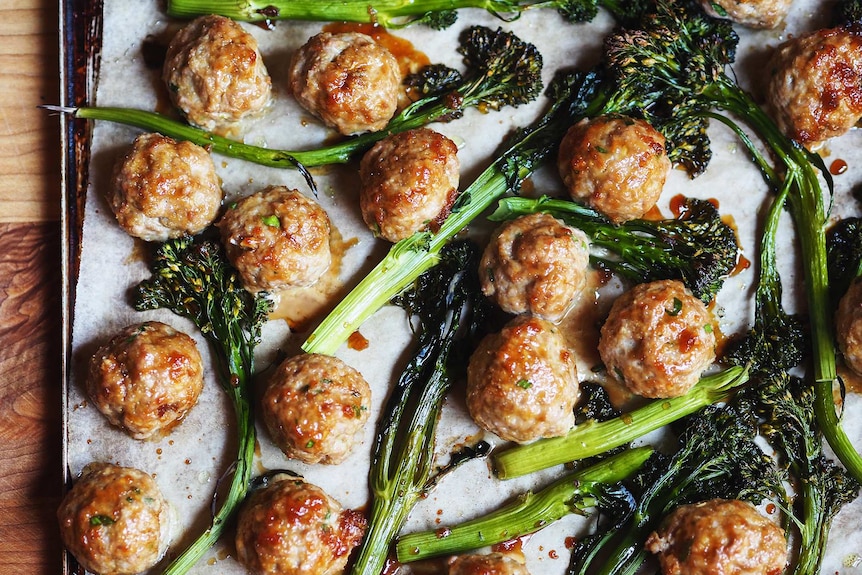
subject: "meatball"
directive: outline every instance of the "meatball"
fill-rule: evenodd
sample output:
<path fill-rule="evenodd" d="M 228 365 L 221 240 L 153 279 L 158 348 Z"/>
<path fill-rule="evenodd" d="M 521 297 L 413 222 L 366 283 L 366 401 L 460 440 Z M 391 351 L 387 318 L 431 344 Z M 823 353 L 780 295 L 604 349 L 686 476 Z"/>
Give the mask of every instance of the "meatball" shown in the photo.
<path fill-rule="evenodd" d="M 483 255 L 480 265 L 482 291 L 508 313 L 518 314 L 527 312 L 555 322 L 562 318 L 584 289 L 589 262 L 589 241 L 584 232 L 566 225 L 546 213 L 536 213 L 519 217 L 504 224 L 496 230 Z"/>
<path fill-rule="evenodd" d="M 779 46 L 772 58 L 770 66 L 771 73 L 767 86 L 767 97 L 779 127 L 789 136 L 812 150 L 828 139 L 845 133 L 862 118 L 862 28 L 857 26 L 850 28 L 837 28 L 821 30 L 791 39 Z"/>
<path fill-rule="evenodd" d="M 255 574 L 300 575 L 334 575 L 342 572 L 352 549 L 361 541 L 366 523 L 363 515 L 353 510 L 342 510 L 341 505 L 319 488 L 299 478 L 284 474 L 276 477 L 265 487 L 253 493 L 244 504 L 239 514 L 236 537 L 236 548 L 239 561 Z"/>
<path fill-rule="evenodd" d="M 522 315 L 511 320 L 499 333 L 486 336 L 469 360 L 466 394 L 468 412 L 478 425 L 503 439 L 522 443 L 541 438 L 564 435 L 574 424 L 573 409 L 580 393 L 574 357 L 567 348 L 564 338 L 552 323 L 537 317 Z"/>
<path fill-rule="evenodd" d="M 62 541 L 69 551 L 88 572 L 118 575 L 143 572 L 155 565 L 164 554 L 170 542 L 171 520 L 170 506 L 163 497 L 155 481 L 147 474 L 139 470 L 105 463 L 91 463 L 85 467 L 80 477 L 62 500 L 57 513 Z"/>
<path fill-rule="evenodd" d="M 474 554 L 460 556 L 451 561 L 449 568 L 449 575 L 530 575 L 526 566 L 507 556 L 500 553 L 495 552 L 486 555 Z"/>
<path fill-rule="evenodd" d="M 778 27 L 784 20 L 790 9 L 792 0 L 700 0 L 700 4 L 707 13 L 715 17 L 725 18 L 748 27 L 762 29 L 772 29 Z"/>
<path fill-rule="evenodd" d="M 778 575 L 783 572 L 787 562 L 786 540 L 782 528 L 760 514 L 754 506 L 744 501 L 715 499 L 701 503 L 680 506 L 664 520 L 658 530 L 650 535 L 645 545 L 647 550 L 657 554 L 664 575 Z"/>
<path fill-rule="evenodd" d="M 121 227 L 132 236 L 148 241 L 161 242 L 187 234 L 193 235 L 202 231 L 216 219 L 223 197 L 220 180 L 211 156 L 204 148 L 187 141 L 179 142 L 159 134 L 151 133 L 137 136 L 131 149 L 114 168 L 112 185 L 107 194 L 107 200 Z"/>
<path fill-rule="evenodd" d="M 280 364 L 270 379 L 263 396 L 263 419 L 274 441 L 288 457 L 308 463 L 338 464 L 347 457 L 369 417 L 371 394 L 369 385 L 360 373 L 336 357 L 314 354 L 303 354 L 289 358 Z"/>
<path fill-rule="evenodd" d="M 181 110 L 190 123 L 208 130 L 227 131 L 233 128 L 243 119 L 262 112 L 271 103 L 271 81 L 254 37 L 232 20 L 218 15 L 207 15 L 195 19 L 176 34 L 168 48 L 163 70 L 163 79 L 167 86 L 169 96 L 174 105 Z"/>
<path fill-rule="evenodd" d="M 862 374 L 862 281 L 855 281 L 840 300 L 835 316 L 836 338 L 840 350 L 848 367 L 858 374 Z"/>
<path fill-rule="evenodd" d="M 150 321 L 126 327 L 100 348 L 91 359 L 86 384 L 87 393 L 94 405 L 112 424 L 121 428 L 135 439 L 159 438 L 176 426 L 196 404 L 203 388 L 203 370 L 202 359 L 195 342 L 191 337 L 161 322 Z"/>
<path fill-rule="evenodd" d="M 297 191 L 281 186 L 270 186 L 231 205 L 217 225 L 229 259 L 239 273 L 246 289 L 253 292 L 309 286 L 315 283 L 329 268 L 332 258 L 329 240 L 331 227 L 329 217 L 323 208 Z"/>
<path fill-rule="evenodd" d="M 375 144 L 364 156 L 360 165 L 360 206 L 363 219 L 376 235 L 392 242 L 396 242 L 426 228 L 436 229 L 448 215 L 458 193 L 460 163 L 457 154 L 457 145 L 442 134 L 427 128 L 421 128 L 389 136 Z"/>
<path fill-rule="evenodd" d="M 705 305 L 677 280 L 662 280 L 639 285 L 619 296 L 613 303 L 609 315 L 600 332 L 599 353 L 610 375 L 621 381 L 633 393 L 650 398 L 668 398 L 684 395 L 697 383 L 701 374 L 715 360 L 715 338 L 712 328 L 713 319 Z"/>
<path fill-rule="evenodd" d="M 605 215 L 616 224 L 641 217 L 655 205 L 662 191 L 671 163 L 666 154 L 664 136 L 644 120 L 618 116 L 604 116 L 583 120 L 569 128 L 561 143 L 558 158 L 558 171 L 569 193 L 575 201 L 583 202 Z"/>
<path fill-rule="evenodd" d="M 385 127 L 396 111 L 401 81 L 399 65 L 394 56 L 385 48 L 366 35 L 352 32 L 334 34 L 323 32 L 313 37 L 294 54 L 290 65 L 289 82 L 292 93 L 302 107 L 342 134 L 349 135 L 371 131 L 378 131 Z"/>

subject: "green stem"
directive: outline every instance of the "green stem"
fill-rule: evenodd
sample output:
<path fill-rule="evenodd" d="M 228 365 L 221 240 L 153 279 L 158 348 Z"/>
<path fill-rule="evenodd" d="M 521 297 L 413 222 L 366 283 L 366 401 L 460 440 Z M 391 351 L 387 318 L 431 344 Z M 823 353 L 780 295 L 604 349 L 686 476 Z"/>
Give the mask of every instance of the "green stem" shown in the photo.
<path fill-rule="evenodd" d="M 524 475 L 556 465 L 579 460 L 596 455 L 625 444 L 711 404 L 728 399 L 734 390 L 748 381 L 748 370 L 742 367 L 731 367 L 719 373 L 705 377 L 685 396 L 667 399 L 654 400 L 642 407 L 610 420 L 599 422 L 592 420 L 576 426 L 565 436 L 540 440 L 495 454 L 494 459 L 498 477 L 507 479 Z"/>
<path fill-rule="evenodd" d="M 627 478 L 640 468 L 653 452 L 652 447 L 640 447 L 612 456 L 595 465 L 563 477 L 537 493 L 525 493 L 514 502 L 487 515 L 449 528 L 410 534 L 399 538 L 396 544 L 397 560 L 403 563 L 445 554 L 459 553 L 498 543 L 535 532 L 563 517 L 572 513 L 584 512 L 595 505 L 597 499 L 602 497 L 603 489 L 599 484 L 612 484 Z"/>
<path fill-rule="evenodd" d="M 429 13 L 471 8 L 480 8 L 497 15 L 511 14 L 510 19 L 526 9 L 555 5 L 559 2 L 544 2 L 533 0 L 416 0 L 347 0 L 336 2 L 325 2 L 315 0 L 168 0 L 168 12 L 169 16 L 185 18 L 207 14 L 216 13 L 238 20 L 251 21 L 286 20 L 329 21 L 342 21 L 372 23 L 388 28 L 402 27 Z"/>

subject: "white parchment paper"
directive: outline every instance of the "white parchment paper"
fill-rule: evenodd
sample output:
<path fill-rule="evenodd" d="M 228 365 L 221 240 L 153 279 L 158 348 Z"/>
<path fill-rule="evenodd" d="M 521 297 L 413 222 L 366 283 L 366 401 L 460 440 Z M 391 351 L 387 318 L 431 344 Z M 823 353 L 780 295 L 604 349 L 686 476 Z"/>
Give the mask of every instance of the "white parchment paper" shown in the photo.
<path fill-rule="evenodd" d="M 104 199 L 112 164 L 127 149 L 139 130 L 98 122 L 94 132 L 91 178 L 84 219 L 83 249 L 73 331 L 73 377 L 67 400 L 69 466 L 74 476 L 90 461 L 108 461 L 150 472 L 176 510 L 173 550 L 182 550 L 208 522 L 210 499 L 217 481 L 233 457 L 235 426 L 229 405 L 216 380 L 206 343 L 190 323 L 167 312 L 134 312 L 129 302 L 129 289 L 148 276 L 142 245 L 128 237 L 116 224 Z M 159 441 L 137 442 L 110 426 L 84 396 L 80 376 L 93 350 L 125 325 L 151 319 L 163 321 L 196 337 L 207 367 L 207 381 L 199 404 L 173 434 Z M 166 18 L 158 2 L 105 1 L 103 57 L 97 96 L 98 105 L 156 109 L 165 102 L 158 72 L 145 67 L 140 49 L 147 35 L 166 40 L 181 24 Z M 560 66 L 593 65 L 601 40 L 613 23 L 604 13 L 591 24 L 569 25 L 552 10 L 536 10 L 509 24 L 478 10 L 462 10 L 457 25 L 443 33 L 418 26 L 393 33 L 409 40 L 432 60 L 461 69 L 460 57 L 456 52 L 458 32 L 468 25 L 504 26 L 538 47 L 544 58 L 546 83 Z M 247 123 L 242 136 L 247 143 L 288 150 L 318 146 L 332 136 L 291 100 L 285 88 L 289 56 L 324 24 L 279 22 L 273 30 L 244 25 L 258 40 L 276 91 L 276 104 L 263 116 Z M 705 174 L 692 182 L 680 170 L 672 173 L 659 206 L 668 214 L 667 201 L 678 194 L 719 200 L 721 212 L 735 220 L 745 255 L 754 259 L 755 218 L 767 193 L 760 176 L 729 132 L 719 125 L 711 129 L 715 158 Z M 456 523 L 492 510 L 521 491 L 545 485 L 561 472 L 559 468 L 503 483 L 494 478 L 485 461 L 474 461 L 458 470 L 413 511 L 406 532 Z M 347 286 L 355 284 L 383 255 L 388 246 L 372 237 L 358 214 L 355 164 L 315 172 L 321 202 L 344 239 L 356 241 L 344 257 L 339 279 Z M 386 307 L 360 329 L 370 346 L 361 352 L 344 347 L 338 355 L 364 374 L 374 392 L 373 423 L 405 360 L 411 339 L 403 312 Z M 531 105 L 484 114 L 471 110 L 460 120 L 434 127 L 461 142 L 462 188 L 471 182 L 488 164 L 509 129 L 528 124 L 544 110 L 546 100 L 542 97 Z M 259 471 L 289 467 L 322 487 L 346 507 L 362 507 L 368 500 L 366 479 L 374 428 L 369 424 L 362 444 L 347 461 L 338 467 L 301 465 L 286 459 L 259 426 Z M 824 25 L 831 3 L 799 0 L 783 30 L 752 33 L 739 29 L 743 37 L 735 70 L 741 82 L 757 92 L 765 54 L 790 34 Z M 862 574 L 862 501 L 845 508 L 835 521 L 824 573 Z M 583 533 L 584 519 L 571 517 L 526 540 L 523 547 L 532 574 L 563 573 L 569 560 L 565 539 Z M 228 199 L 248 194 L 268 185 L 278 184 L 308 191 L 299 173 L 262 167 L 229 158 L 215 157 Z M 862 133 L 852 133 L 831 142 L 823 153 L 828 165 L 835 157 L 845 160 L 850 168 L 835 180 L 837 194 L 832 217 L 853 213 L 846 193 L 862 179 Z M 731 278 L 720 294 L 716 308 L 723 333 L 730 335 L 746 327 L 751 316 L 752 270 Z M 463 410 L 463 387 L 454 386 L 440 425 L 438 452 L 444 453 L 478 432 Z M 266 325 L 258 366 L 264 370 L 279 350 L 296 353 L 304 335 L 291 333 L 284 321 L 274 320 Z M 232 557 L 233 546 L 230 540 L 219 543 L 195 568 L 193 573 L 245 573 Z M 792 235 L 786 234 L 784 281 L 788 307 L 794 308 L 803 285 L 793 259 Z M 844 426 L 861 447 L 862 400 L 850 397 Z M 537 192 L 556 193 L 561 189 L 554 175 L 545 173 L 535 177 Z M 590 374 L 591 357 L 581 357 L 581 377 Z"/>

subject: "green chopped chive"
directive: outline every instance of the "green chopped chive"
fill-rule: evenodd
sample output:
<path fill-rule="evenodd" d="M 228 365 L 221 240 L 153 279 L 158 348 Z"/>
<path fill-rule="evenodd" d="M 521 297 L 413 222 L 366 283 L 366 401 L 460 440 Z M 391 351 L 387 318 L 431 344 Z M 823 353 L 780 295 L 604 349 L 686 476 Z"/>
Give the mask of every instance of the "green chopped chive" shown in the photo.
<path fill-rule="evenodd" d="M 681 311 L 683 306 L 683 302 L 678 298 L 675 297 L 673 301 L 673 308 L 670 310 L 665 310 L 667 314 L 674 317 L 678 315 Z"/>
<path fill-rule="evenodd" d="M 262 222 L 266 225 L 271 227 L 280 228 L 281 224 L 280 219 L 275 215 L 268 216 L 262 217 Z"/>
<path fill-rule="evenodd" d="M 532 383 L 528 380 L 526 379 L 522 379 L 518 381 L 516 385 L 524 389 L 528 389 L 532 387 Z"/>
<path fill-rule="evenodd" d="M 89 521 L 91 526 L 111 525 L 115 523 L 114 519 L 108 516 L 104 515 L 95 515 L 91 516 Z"/>

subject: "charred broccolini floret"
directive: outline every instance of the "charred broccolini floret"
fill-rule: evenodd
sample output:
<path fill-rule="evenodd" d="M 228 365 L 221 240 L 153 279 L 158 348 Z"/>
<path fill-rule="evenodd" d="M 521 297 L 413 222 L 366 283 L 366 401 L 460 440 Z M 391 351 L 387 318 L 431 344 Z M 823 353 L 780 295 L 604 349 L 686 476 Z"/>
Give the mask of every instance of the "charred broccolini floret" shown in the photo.
<path fill-rule="evenodd" d="M 628 2 L 620 0 L 378 0 L 371 4 L 366 0 L 349 0 L 332 3 L 308 0 L 168 0 L 168 15 L 175 17 L 186 18 L 209 14 L 218 14 L 237 20 L 256 22 L 280 20 L 336 21 L 371 23 L 387 28 L 398 28 L 414 24 L 423 24 L 436 29 L 443 29 L 455 23 L 458 9 L 475 8 L 483 9 L 505 21 L 517 19 L 524 11 L 541 8 L 555 9 L 567 20 L 574 23 L 591 21 L 602 7 L 624 21 L 637 19 L 647 3 L 643 0 L 635 0 Z"/>
<path fill-rule="evenodd" d="M 717 498 L 746 500 L 758 504 L 764 499 L 784 498 L 782 475 L 755 442 L 757 429 L 754 414 L 731 406 L 719 407 L 709 406 L 681 421 L 683 427 L 679 437 L 679 450 L 669 457 L 656 453 L 634 477 L 631 488 L 636 500 L 635 512 L 612 532 L 600 531 L 588 537 L 576 547 L 568 574 L 613 575 L 636 573 L 646 557 L 645 540 L 670 510 L 679 505 Z"/>
<path fill-rule="evenodd" d="M 249 489 L 255 451 L 255 427 L 253 418 L 251 381 L 254 374 L 254 349 L 260 340 L 262 327 L 273 305 L 264 292 L 254 296 L 244 289 L 236 272 L 229 264 L 219 243 L 201 238 L 184 237 L 169 241 L 159 246 L 151 267 L 152 277 L 137 285 L 134 305 L 138 311 L 164 308 L 193 321 L 213 347 L 217 361 L 217 375 L 222 388 L 230 399 L 236 416 L 238 449 L 228 490 L 209 527 L 169 564 L 164 573 L 177 575 L 187 572 L 218 539 Z"/>
<path fill-rule="evenodd" d="M 545 212 L 585 232 L 590 239 L 593 250 L 590 261 L 594 266 L 610 270 L 636 283 L 641 283 L 665 279 L 679 279 L 699 298 L 707 304 L 712 300 L 736 265 L 738 254 L 738 246 L 734 230 L 722 221 L 717 209 L 709 201 L 687 198 L 677 218 L 665 220 L 632 220 L 619 225 L 613 224 L 596 211 L 573 202 L 546 198 L 532 199 L 512 197 L 501 200 L 498 208 L 488 219 L 500 221 L 535 212 Z"/>
<path fill-rule="evenodd" d="M 348 162 L 388 135 L 420 127 L 436 121 L 450 120 L 458 117 L 468 108 L 481 106 L 485 109 L 498 110 L 506 106 L 518 106 L 533 101 L 542 90 L 542 57 L 532 44 L 523 41 L 511 32 L 473 25 L 462 33 L 458 50 L 462 56 L 466 68 L 463 74 L 436 66 L 420 72 L 406 81 L 423 96 L 396 115 L 383 130 L 364 134 L 319 149 L 290 151 L 247 145 L 188 125 L 158 113 L 128 108 L 98 107 L 62 108 L 58 110 L 81 118 L 112 121 L 159 133 L 180 140 L 186 140 L 208 148 L 215 153 L 277 168 L 313 167 Z"/>

